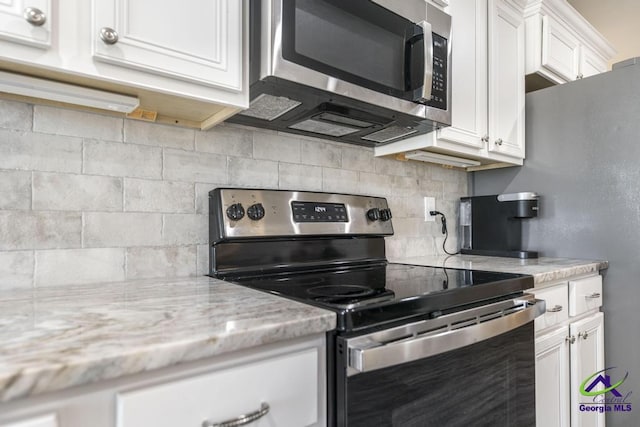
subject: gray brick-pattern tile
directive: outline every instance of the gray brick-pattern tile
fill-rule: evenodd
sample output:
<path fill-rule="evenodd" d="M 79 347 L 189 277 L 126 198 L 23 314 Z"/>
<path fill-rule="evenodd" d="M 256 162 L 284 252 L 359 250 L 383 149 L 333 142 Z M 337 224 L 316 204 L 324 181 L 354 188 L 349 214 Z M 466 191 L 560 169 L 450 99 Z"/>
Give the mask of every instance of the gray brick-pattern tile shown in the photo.
<path fill-rule="evenodd" d="M 196 245 L 191 246 L 169 247 L 150 248 L 142 247 L 131 248 L 127 249 L 126 258 L 127 269 L 126 274 L 127 279 L 136 279 L 149 278 L 189 276 L 193 275 L 196 267 Z"/>
<path fill-rule="evenodd" d="M 195 138 L 197 151 L 230 155 L 239 157 L 250 158 L 253 156 L 253 132 L 243 129 L 220 125 L 207 131 L 201 131 L 197 132 Z"/>
<path fill-rule="evenodd" d="M 81 173 L 82 155 L 82 140 L 79 138 L 41 134 L 28 132 L 19 132 L 0 129 L 0 169 L 11 169 L 77 173 Z"/>
<path fill-rule="evenodd" d="M 165 180 L 181 181 L 188 182 L 227 182 L 227 157 L 223 155 L 170 149 L 164 149 L 164 156 L 163 176 Z"/>
<path fill-rule="evenodd" d="M 0 128 L 3 128 L 17 130 L 32 130 L 33 114 L 33 105 L 0 99 Z"/>
<path fill-rule="evenodd" d="M 33 210 L 96 211 L 122 211 L 122 193 L 123 189 L 122 178 L 98 176 L 52 173 L 34 172 L 33 177 Z"/>
<path fill-rule="evenodd" d="M 182 149 L 187 150 L 193 150 L 194 146 L 195 130 L 191 129 L 174 126 L 163 125 L 135 120 L 126 120 L 124 123 L 124 142 L 130 143 Z"/>
<path fill-rule="evenodd" d="M 84 173 L 90 174 L 116 176 L 121 177 L 128 177 L 160 179 L 162 176 L 162 148 L 139 145 L 108 142 L 95 140 L 84 140 L 84 158 L 83 165 Z"/>
<path fill-rule="evenodd" d="M 52 286 L 121 281 L 125 279 L 124 268 L 124 248 L 100 248 L 98 249 L 82 249 L 47 251 L 36 251 L 35 287 Z"/>
<path fill-rule="evenodd" d="M 4 252 L 0 251 L 0 290 L 21 288 L 22 289 L 32 287 L 33 283 L 34 259 L 34 251 L 14 251 Z"/>
<path fill-rule="evenodd" d="M 330 144 L 324 143 L 323 141 L 315 139 L 303 139 L 301 142 L 301 163 L 311 165 L 322 166 L 332 168 L 342 168 L 342 153 L 340 147 Z"/>
<path fill-rule="evenodd" d="M 4 211 L 0 211 L 0 250 L 50 249 L 57 248 L 78 248 L 81 244 L 81 213 L 59 212 Z"/>
<path fill-rule="evenodd" d="M 203 244 L 208 242 L 208 215 L 184 214 L 168 214 L 164 216 L 163 245 L 180 245 Z"/>
<path fill-rule="evenodd" d="M 124 205 L 125 211 L 140 212 L 188 213 L 194 212 L 194 185 L 190 183 L 165 181 L 146 180 L 125 178 L 124 183 Z"/>
<path fill-rule="evenodd" d="M 31 208 L 31 172 L 15 171 L 0 171 L 0 209 L 6 209 L 11 210 L 16 209 L 23 210 L 27 210 Z"/>
<path fill-rule="evenodd" d="M 104 115 L 79 111 L 46 106 L 36 105 L 34 109 L 33 131 L 52 134 L 91 138 L 110 141 L 123 141 L 123 119 Z"/>
<path fill-rule="evenodd" d="M 196 274 L 200 276 L 209 274 L 209 262 L 210 264 L 209 255 L 209 245 L 197 245 L 197 269 L 196 267 L 197 272 Z"/>
<path fill-rule="evenodd" d="M 253 188 L 261 188 L 274 189 L 278 187 L 278 163 L 273 161 L 265 160 L 261 160 L 247 159 L 235 157 L 229 157 L 229 181 L 233 186 Z"/>
<path fill-rule="evenodd" d="M 0 289 L 113 280 L 160 275 L 190 275 L 208 273 L 208 191 L 218 187 L 281 188 L 363 194 L 387 197 L 394 216 L 396 235 L 386 240 L 388 257 L 440 253 L 442 237 L 438 222 L 424 222 L 423 196 L 435 197 L 437 209 L 445 212 L 451 226 L 447 248 L 454 249 L 459 198 L 469 193 L 467 175 L 461 171 L 426 163 L 374 157 L 371 149 L 314 138 L 225 124 L 208 131 L 202 131 L 137 121 L 130 121 L 98 114 L 31 105 L 12 101 L 0 101 Z M 83 264 L 75 275 L 78 262 Z"/>
<path fill-rule="evenodd" d="M 313 191 L 322 191 L 322 168 L 318 166 L 302 165 L 298 164 L 280 163 L 279 166 L 279 188 L 282 189 L 296 190 Z"/>
<path fill-rule="evenodd" d="M 152 213 L 84 213 L 84 224 L 83 237 L 84 247 L 98 248 L 104 247 L 160 246 L 162 241 L 162 214 Z"/>
<path fill-rule="evenodd" d="M 299 163 L 301 158 L 300 140 L 290 136 L 286 136 L 279 133 L 264 133 L 256 132 L 253 136 L 253 157 L 257 159 L 273 160 L 291 163 Z"/>

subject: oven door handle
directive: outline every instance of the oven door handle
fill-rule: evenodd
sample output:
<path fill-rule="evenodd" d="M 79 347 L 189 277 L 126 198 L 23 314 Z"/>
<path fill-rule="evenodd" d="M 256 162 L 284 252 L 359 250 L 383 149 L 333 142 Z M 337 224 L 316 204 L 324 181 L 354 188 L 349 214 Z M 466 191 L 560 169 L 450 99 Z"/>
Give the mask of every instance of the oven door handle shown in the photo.
<path fill-rule="evenodd" d="M 377 343 L 364 337 L 358 337 L 357 342 L 347 343 L 348 353 L 348 375 L 354 375 L 417 360 L 436 355 L 470 345 L 506 333 L 530 322 L 545 312 L 546 306 L 545 301 L 536 299 L 531 299 L 524 301 L 517 301 L 523 305 L 518 310 L 486 321 L 478 320 L 465 326 L 457 327 L 456 322 L 468 317 L 466 311 L 447 316 L 449 325 L 454 325 L 438 330 L 446 329 L 441 332 L 428 333 L 411 338 L 392 341 L 388 343 Z"/>

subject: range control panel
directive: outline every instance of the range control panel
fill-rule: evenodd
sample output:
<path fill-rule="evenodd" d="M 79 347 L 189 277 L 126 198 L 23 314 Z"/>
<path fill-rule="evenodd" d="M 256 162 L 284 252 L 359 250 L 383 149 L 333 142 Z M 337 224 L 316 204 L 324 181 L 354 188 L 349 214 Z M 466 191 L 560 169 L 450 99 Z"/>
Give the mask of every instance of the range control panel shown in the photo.
<path fill-rule="evenodd" d="M 349 220 L 346 206 L 342 203 L 330 203 L 310 202 L 292 201 L 291 204 L 292 213 L 294 221 L 299 223 L 304 222 L 349 222 Z"/>
<path fill-rule="evenodd" d="M 275 190 L 264 190 L 221 188 L 216 188 L 209 193 L 210 220 L 210 238 L 212 242 L 237 238 L 362 235 L 380 236 L 393 234 L 392 215 L 385 198 L 328 193 Z"/>

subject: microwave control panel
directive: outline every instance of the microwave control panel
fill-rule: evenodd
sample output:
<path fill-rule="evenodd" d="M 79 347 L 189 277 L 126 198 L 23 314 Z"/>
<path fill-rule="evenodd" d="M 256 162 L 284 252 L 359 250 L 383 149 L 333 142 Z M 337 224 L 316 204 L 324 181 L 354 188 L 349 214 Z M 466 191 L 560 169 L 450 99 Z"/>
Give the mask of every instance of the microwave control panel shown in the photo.
<path fill-rule="evenodd" d="M 447 108 L 447 60 L 448 54 L 447 39 L 437 34 L 433 33 L 433 68 L 432 91 L 432 96 L 428 105 L 439 109 L 446 110 Z"/>

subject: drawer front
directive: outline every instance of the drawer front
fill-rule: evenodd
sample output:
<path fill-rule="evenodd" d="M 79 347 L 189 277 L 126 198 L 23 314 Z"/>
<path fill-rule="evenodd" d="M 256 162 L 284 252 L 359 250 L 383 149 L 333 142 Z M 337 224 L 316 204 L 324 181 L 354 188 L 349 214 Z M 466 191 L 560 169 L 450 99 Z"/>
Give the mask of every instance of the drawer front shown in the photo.
<path fill-rule="evenodd" d="M 560 285 L 540 290 L 533 291 L 536 298 L 544 300 L 546 303 L 546 311 L 543 315 L 536 318 L 534 323 L 536 332 L 545 329 L 562 322 L 568 319 L 569 315 L 569 301 L 567 284 L 565 283 Z"/>
<path fill-rule="evenodd" d="M 319 388 L 318 355 L 317 348 L 243 365 L 173 382 L 117 394 L 117 427 L 151 426 L 155 427 L 202 426 L 204 421 L 215 423 L 232 420 L 242 415 L 259 411 L 263 402 L 271 407 L 266 415 L 251 423 L 251 427 L 289 427 L 312 426 L 318 421 L 319 405 L 318 392 Z"/>
<path fill-rule="evenodd" d="M 41 416 L 22 420 L 7 424 L 0 424 L 0 427 L 58 427 L 57 418 L 55 414 L 50 414 Z"/>
<path fill-rule="evenodd" d="M 569 316 L 576 316 L 595 308 L 602 306 L 602 277 L 599 275 L 572 281 L 569 281 Z"/>

